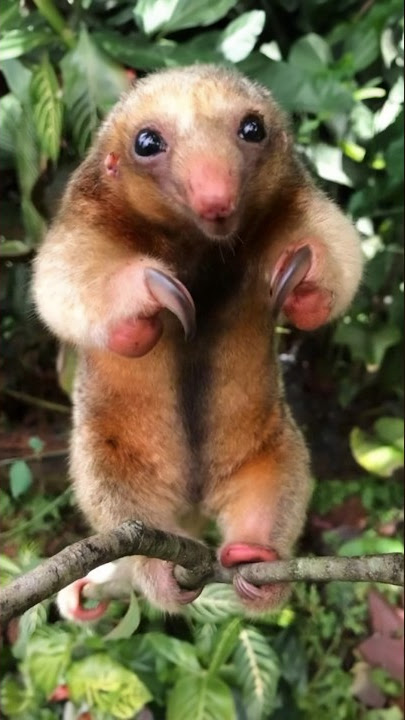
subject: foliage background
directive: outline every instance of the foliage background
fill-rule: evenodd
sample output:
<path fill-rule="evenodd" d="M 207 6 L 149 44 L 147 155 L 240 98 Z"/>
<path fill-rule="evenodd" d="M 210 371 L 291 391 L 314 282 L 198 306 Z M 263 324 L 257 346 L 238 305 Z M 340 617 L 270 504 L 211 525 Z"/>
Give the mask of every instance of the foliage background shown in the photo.
<path fill-rule="evenodd" d="M 70 172 L 82 158 L 102 117 L 134 79 L 155 68 L 199 62 L 230 63 L 267 86 L 292 117 L 299 151 L 329 194 L 348 210 L 361 234 L 367 266 L 362 286 L 350 312 L 337 324 L 308 337 L 288 328 L 280 329 L 280 354 L 290 400 L 312 448 L 317 485 L 302 552 L 353 554 L 396 551 L 402 547 L 401 476 L 403 463 L 402 376 L 403 338 L 403 9 L 399 0 L 340 0 L 215 0 L 119 0 L 25 1 L 2 0 L 0 11 L 1 36 L 0 160 L 2 165 L 0 210 L 2 221 L 0 251 L 3 268 L 1 329 L 4 351 L 1 363 L 3 401 L 0 468 L 6 481 L 0 497 L 5 522 L 2 573 L 8 579 L 87 531 L 74 511 L 63 462 L 69 421 L 67 395 L 71 379 L 70 356 L 59 357 L 57 374 L 53 366 L 57 348 L 33 317 L 29 293 L 30 263 Z M 297 587 L 292 603 L 279 614 L 255 623 L 241 617 L 229 588 L 210 586 L 182 619 L 161 618 L 132 599 L 130 605 L 114 604 L 107 618 L 94 628 L 73 628 L 61 622 L 51 603 L 41 604 L 7 628 L 4 637 L 2 703 L 5 716 L 24 719 L 85 718 L 237 718 L 329 718 L 331 709 L 340 719 L 399 720 L 403 703 L 397 660 L 401 651 L 399 597 L 393 588 L 383 589 L 384 597 L 366 587 L 332 583 L 327 587 Z M 378 651 L 363 646 L 379 632 Z"/>

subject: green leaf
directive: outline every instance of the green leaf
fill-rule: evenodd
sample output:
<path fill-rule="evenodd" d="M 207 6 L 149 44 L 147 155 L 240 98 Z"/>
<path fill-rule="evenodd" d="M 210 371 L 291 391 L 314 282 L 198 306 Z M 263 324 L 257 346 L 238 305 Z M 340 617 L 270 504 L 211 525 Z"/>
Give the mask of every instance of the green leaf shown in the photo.
<path fill-rule="evenodd" d="M 358 463 L 370 473 L 383 477 L 390 477 L 395 470 L 401 468 L 404 462 L 404 452 L 396 447 L 389 445 L 382 445 L 380 439 L 367 434 L 359 428 L 355 426 L 350 433 L 350 446 L 354 457 Z"/>
<path fill-rule="evenodd" d="M 61 99 L 61 93 L 55 72 L 48 59 L 45 55 L 41 64 L 34 71 L 31 83 L 31 99 L 33 110 L 33 118 L 40 146 L 45 155 L 55 161 L 57 160 L 59 154 L 62 129 L 62 125 L 63 107 Z"/>
<path fill-rule="evenodd" d="M 151 698 L 149 691 L 136 675 L 104 653 L 96 653 L 82 660 L 72 663 L 66 675 L 66 679 L 70 692 L 72 701 L 77 704 L 85 703 L 95 711 L 111 715 L 122 720 L 131 719 Z"/>
<path fill-rule="evenodd" d="M 161 35 L 187 28 L 212 25 L 226 15 L 230 9 L 236 5 L 237 0 L 218 0 L 214 3 L 210 0 L 138 0 L 134 12 L 135 20 L 142 31 L 147 35 L 151 35 L 159 31 Z"/>
<path fill-rule="evenodd" d="M 27 646 L 32 636 L 37 630 L 45 625 L 47 620 L 47 611 L 45 607 L 42 603 L 38 603 L 24 613 L 19 619 L 18 636 L 17 640 L 13 646 L 12 651 L 14 657 L 21 659 L 25 656 L 27 650 Z"/>
<path fill-rule="evenodd" d="M 19 57 L 40 46 L 44 46 L 50 43 L 53 39 L 52 33 L 47 30 L 14 29 L 6 32 L 0 40 L 0 61 L 6 60 Z"/>
<path fill-rule="evenodd" d="M 44 695 L 49 696 L 60 682 L 64 680 L 65 673 L 70 662 L 74 638 L 71 634 L 58 628 L 43 627 L 30 640 L 27 644 L 27 653 L 24 663 L 24 669 L 28 674 L 32 683 L 37 690 L 41 691 Z"/>
<path fill-rule="evenodd" d="M 313 33 L 311 33 L 298 39 L 292 47 L 289 56 L 289 64 L 295 65 L 312 73 L 322 71 L 331 61 L 331 54 L 329 46 L 323 38 Z"/>
<path fill-rule="evenodd" d="M 32 190 L 41 172 L 41 160 L 35 131 L 33 127 L 32 118 L 32 111 L 30 106 L 27 102 L 23 106 L 19 124 L 16 129 L 15 152 L 17 173 L 21 192 L 21 207 L 24 224 L 27 235 L 27 240 L 30 240 L 33 244 L 39 241 L 42 237 L 45 230 L 45 224 L 43 218 L 41 217 L 31 201 L 31 196 Z"/>
<path fill-rule="evenodd" d="M 254 10 L 249 12 L 244 13 L 229 24 L 222 34 L 219 47 L 225 58 L 231 62 L 237 63 L 245 59 L 253 49 L 258 38 L 263 30 L 265 19 L 265 12 L 261 10 Z"/>
<path fill-rule="evenodd" d="M 15 29 L 19 22 L 21 16 L 20 11 L 19 5 L 13 0 L 2 0 L 0 8 L 0 27 L 3 33 L 9 30 Z"/>
<path fill-rule="evenodd" d="M 404 451 L 404 420 L 400 418 L 383 417 L 374 422 L 374 430 L 378 437 L 385 443 L 387 443 L 395 447 L 402 452 Z"/>
<path fill-rule="evenodd" d="M 236 720 L 236 711 L 231 692 L 228 686 L 221 680 L 204 674 L 199 676 L 192 675 L 184 677 L 178 681 L 168 696 L 167 720 Z"/>
<path fill-rule="evenodd" d="M 76 47 L 65 55 L 61 62 L 61 66 L 64 83 L 64 97 L 75 142 L 80 154 L 84 154 L 99 124 L 100 118 L 107 113 L 119 98 L 122 92 L 128 89 L 129 82 L 124 71 L 109 58 L 96 44 L 83 28 Z"/>
<path fill-rule="evenodd" d="M 264 636 L 255 628 L 249 626 L 241 630 L 239 637 L 239 642 L 233 659 L 242 690 L 248 720 L 267 720 L 275 704 L 276 694 L 280 673 L 279 662 L 277 656 L 268 644 Z"/>
<path fill-rule="evenodd" d="M 105 636 L 105 640 L 110 640 L 125 639 L 131 637 L 138 627 L 140 622 L 140 612 L 139 603 L 135 594 L 131 591 L 130 602 L 127 612 L 117 625 L 116 627 Z"/>
<path fill-rule="evenodd" d="M 217 583 L 213 583 L 206 586 L 201 594 L 187 609 L 187 614 L 192 618 L 199 622 L 216 623 L 222 622 L 227 620 L 233 616 L 243 616 L 243 610 L 232 587 Z"/>
<path fill-rule="evenodd" d="M 209 675 L 213 676 L 217 674 L 234 649 L 239 636 L 241 623 L 240 619 L 235 618 L 222 628 L 221 629 L 215 642 L 215 649 L 209 665 L 208 672 Z"/>
<path fill-rule="evenodd" d="M 322 178 L 345 186 L 352 187 L 353 183 L 351 179 L 347 174 L 343 168 L 343 153 L 339 148 L 328 145 L 324 143 L 319 143 L 312 146 L 306 150 L 307 155 L 315 165 L 318 175 Z"/>
<path fill-rule="evenodd" d="M 20 240 L 16 240 L 4 241 L 0 240 L 0 258 L 6 259 L 11 258 L 15 258 L 22 257 L 32 252 L 32 248 L 27 245 Z"/>
<path fill-rule="evenodd" d="M 364 27 L 358 26 L 354 31 L 349 34 L 344 46 L 344 52 L 350 53 L 353 69 L 356 72 L 363 70 L 373 63 L 378 58 L 380 50 L 378 34 L 375 28 L 371 27 L 365 29 Z"/>
<path fill-rule="evenodd" d="M 136 69 L 153 70 L 170 65 L 173 51 L 177 47 L 174 42 L 166 40 L 158 42 L 152 42 L 140 33 L 131 34 L 131 36 L 122 36 L 120 33 L 109 30 L 103 30 L 92 34 L 94 42 L 113 58 L 121 63 L 128 65 Z M 184 43 L 180 46 L 183 48 L 186 43 Z"/>
<path fill-rule="evenodd" d="M 26 492 L 30 487 L 32 483 L 32 474 L 30 469 L 26 462 L 21 460 L 19 460 L 12 463 L 9 472 L 10 489 L 12 497 L 16 499 Z"/>
<path fill-rule="evenodd" d="M 380 536 L 373 530 L 368 530 L 360 536 L 347 541 L 340 546 L 337 555 L 342 556 L 353 557 L 363 555 L 377 554 L 400 553 L 404 553 L 404 547 L 402 542 L 396 538 Z"/>
<path fill-rule="evenodd" d="M 1 685 L 1 708 L 7 717 L 22 716 L 29 717 L 29 713 L 34 710 L 35 704 L 35 699 L 33 691 L 27 687 L 18 683 L 17 680 L 9 676 L 6 676 Z"/>
<path fill-rule="evenodd" d="M 21 106 L 18 100 L 13 94 L 10 93 L 3 96 L 0 100 L 0 125 L 1 129 L 0 138 L 0 147 L 2 151 L 12 156 L 15 154 L 15 150 L 16 130 L 19 124 L 21 117 Z M 2 247 L 2 252 L 5 252 Z"/>
<path fill-rule="evenodd" d="M 45 445 L 44 441 L 40 438 L 36 436 L 33 436 L 29 438 L 28 443 L 29 446 L 37 456 L 41 454 L 43 450 Z"/>
<path fill-rule="evenodd" d="M 10 90 L 22 104 L 29 101 L 30 94 L 29 92 L 32 75 L 32 72 L 22 64 L 19 60 L 12 59 L 2 62 L 1 69 L 6 78 L 7 83 Z"/>
<path fill-rule="evenodd" d="M 194 646 L 189 643 L 162 633 L 152 632 L 146 636 L 147 642 L 151 644 L 157 656 L 164 657 L 168 662 L 173 664 L 178 667 L 191 672 L 197 672 L 201 670 L 200 665 L 196 656 L 196 650 Z"/>

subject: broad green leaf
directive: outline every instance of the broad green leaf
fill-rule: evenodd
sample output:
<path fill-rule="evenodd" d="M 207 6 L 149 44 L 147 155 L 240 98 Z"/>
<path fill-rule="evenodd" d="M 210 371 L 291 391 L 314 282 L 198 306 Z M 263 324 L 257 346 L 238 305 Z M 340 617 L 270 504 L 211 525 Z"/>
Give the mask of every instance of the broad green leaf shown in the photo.
<path fill-rule="evenodd" d="M 161 656 L 174 665 L 190 672 L 197 672 L 201 669 L 196 654 L 196 650 L 194 646 L 189 643 L 162 633 L 152 632 L 146 636 L 147 642 L 151 644 L 154 649 L 157 656 Z"/>
<path fill-rule="evenodd" d="M 217 678 L 205 674 L 198 676 L 192 675 L 184 677 L 178 681 L 168 696 L 167 720 L 236 720 L 236 710 L 230 689 L 225 683 Z"/>
<path fill-rule="evenodd" d="M 377 435 L 383 442 L 388 443 L 403 452 L 404 450 L 404 420 L 400 418 L 382 417 L 375 422 L 373 427 Z"/>
<path fill-rule="evenodd" d="M 265 21 L 265 12 L 261 10 L 254 10 L 242 14 L 238 18 L 231 22 L 223 32 L 219 47 L 225 58 L 231 62 L 237 63 L 245 59 L 253 49 L 257 40 L 263 29 Z"/>
<path fill-rule="evenodd" d="M 6 60 L 19 57 L 40 46 L 47 46 L 54 38 L 53 34 L 47 30 L 31 30 L 25 28 L 7 31 L 0 40 L 0 61 Z"/>
<path fill-rule="evenodd" d="M 15 151 L 16 128 L 17 130 L 21 117 L 21 106 L 18 100 L 13 94 L 10 93 L 3 96 L 0 100 L 0 125 L 1 129 L 0 138 L 0 147 L 2 151 L 13 156 Z"/>
<path fill-rule="evenodd" d="M 28 102 L 30 98 L 30 92 L 29 92 L 32 75 L 32 71 L 27 68 L 21 61 L 15 59 L 11 59 L 1 63 L 1 69 L 6 78 L 7 84 L 11 92 L 23 104 Z"/>
<path fill-rule="evenodd" d="M 107 634 L 104 639 L 109 640 L 125 639 L 131 637 L 138 628 L 141 618 L 139 604 L 136 596 L 132 591 L 130 598 L 130 603 L 127 611 L 116 627 Z"/>
<path fill-rule="evenodd" d="M 28 490 L 32 483 L 32 474 L 30 469 L 26 462 L 22 460 L 14 461 L 10 467 L 9 474 L 10 490 L 13 498 L 18 498 Z"/>
<path fill-rule="evenodd" d="M 347 541 L 340 546 L 337 555 L 342 556 L 353 557 L 357 556 L 375 554 L 404 553 L 404 545 L 398 538 L 386 537 L 379 535 L 373 530 L 368 530 L 360 536 Z"/>
<path fill-rule="evenodd" d="M 239 636 L 241 623 L 240 619 L 235 618 L 222 628 L 221 628 L 215 641 L 214 651 L 209 665 L 208 672 L 209 675 L 214 676 L 218 673 L 222 666 L 227 660 L 234 649 Z"/>
<path fill-rule="evenodd" d="M 236 5 L 236 0 L 217 0 L 213 4 L 212 0 L 138 0 L 134 12 L 135 20 L 142 31 L 147 35 L 151 35 L 159 31 L 161 35 L 187 28 L 212 25 L 226 15 L 230 9 Z"/>
<path fill-rule="evenodd" d="M 243 695 L 248 720 L 268 720 L 275 705 L 276 694 L 280 673 L 278 658 L 260 631 L 253 627 L 248 626 L 241 630 L 237 647 L 233 658 Z"/>
<path fill-rule="evenodd" d="M 129 81 L 124 71 L 109 58 L 83 28 L 76 47 L 65 55 L 61 63 L 62 73 L 64 81 L 64 100 L 66 104 L 75 142 L 80 153 L 83 154 L 89 145 L 102 117 L 106 114 L 129 86 Z"/>
<path fill-rule="evenodd" d="M 13 656 L 19 659 L 24 658 L 27 650 L 27 646 L 32 636 L 37 630 L 45 625 L 47 620 L 47 613 L 46 609 L 42 603 L 38 603 L 24 613 L 19 620 L 19 630 L 17 640 L 13 646 L 12 650 Z"/>
<path fill-rule="evenodd" d="M 243 609 L 232 587 L 223 584 L 213 583 L 206 586 L 201 594 L 192 604 L 188 606 L 186 612 L 191 618 L 200 622 L 217 623 L 223 622 L 234 616 L 243 616 Z"/>
<path fill-rule="evenodd" d="M 14 678 L 10 676 L 6 676 L 2 681 L 0 694 L 1 702 L 1 708 L 7 717 L 24 716 L 28 719 L 30 712 L 34 711 L 35 705 L 35 699 L 33 690 L 21 684 Z"/>
<path fill-rule="evenodd" d="M 31 196 L 32 190 L 41 172 L 41 159 L 35 133 L 32 122 L 32 111 L 29 105 L 24 105 L 16 135 L 16 163 L 19 183 L 21 191 L 21 209 L 28 240 L 35 244 L 42 238 L 45 230 L 45 223 L 32 203 Z"/>
<path fill-rule="evenodd" d="M 30 640 L 27 644 L 26 655 L 24 662 L 24 668 L 35 688 L 47 696 L 51 694 L 57 685 L 64 679 L 65 673 L 70 662 L 72 649 L 74 641 L 73 635 L 58 628 L 45 627 L 40 629 Z"/>
<path fill-rule="evenodd" d="M 289 56 L 289 63 L 304 69 L 312 73 L 322 71 L 331 61 L 331 54 L 329 46 L 323 38 L 313 33 L 311 33 L 298 39 L 292 47 Z"/>
<path fill-rule="evenodd" d="M 351 58 L 354 71 L 358 72 L 365 69 L 377 59 L 380 51 L 378 33 L 374 27 L 369 27 L 368 29 L 358 26 L 354 31 L 349 34 L 344 46 L 344 51 L 350 53 Z"/>
<path fill-rule="evenodd" d="M 77 704 L 86 703 L 96 712 L 108 714 L 121 720 L 128 720 L 141 710 L 151 698 L 149 691 L 136 675 L 104 653 L 96 653 L 74 663 L 70 666 L 66 675 L 66 679 L 73 702 Z"/>
<path fill-rule="evenodd" d="M 218 636 L 218 626 L 212 623 L 205 622 L 204 624 L 198 623 L 196 626 L 194 632 L 194 641 L 197 648 L 198 657 L 202 660 L 204 665 L 208 665 L 214 650 L 216 640 Z"/>
<path fill-rule="evenodd" d="M 47 57 L 45 55 L 42 62 L 34 71 L 31 83 L 31 99 L 33 110 L 33 118 L 37 133 L 39 143 L 44 154 L 54 161 L 56 161 L 59 154 L 62 129 L 62 123 L 63 107 L 61 99 L 61 93 L 55 72 Z"/>
<path fill-rule="evenodd" d="M 15 0 L 2 0 L 0 8 L 0 28 L 3 33 L 10 30 L 15 29 L 18 25 L 21 18 L 20 10 L 19 5 Z"/>
<path fill-rule="evenodd" d="M 109 30 L 102 30 L 92 34 L 94 42 L 113 58 L 119 62 L 127 65 L 136 69 L 149 70 L 153 70 L 171 65 L 171 58 L 173 50 L 177 48 L 176 43 L 167 40 L 163 40 L 159 42 L 152 42 L 140 33 L 131 34 L 131 36 L 122 36 L 120 33 Z M 182 48 L 186 43 L 181 45 Z"/>
<path fill-rule="evenodd" d="M 319 143 L 310 147 L 306 151 L 307 155 L 315 165 L 318 175 L 322 178 L 345 186 L 352 187 L 353 183 L 350 177 L 348 176 L 343 167 L 343 153 L 339 148 L 323 143 Z"/>
<path fill-rule="evenodd" d="M 403 451 L 391 445 L 382 445 L 380 439 L 367 434 L 359 428 L 355 426 L 350 433 L 350 446 L 354 457 L 359 465 L 371 473 L 383 477 L 390 477 L 395 470 L 401 468 L 404 462 L 404 455 Z"/>

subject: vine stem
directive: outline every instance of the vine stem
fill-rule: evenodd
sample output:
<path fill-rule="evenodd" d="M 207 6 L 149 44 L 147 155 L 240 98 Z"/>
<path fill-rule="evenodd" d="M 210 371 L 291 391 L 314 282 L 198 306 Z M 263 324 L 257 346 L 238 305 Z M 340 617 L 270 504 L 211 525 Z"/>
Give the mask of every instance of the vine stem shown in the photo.
<path fill-rule="evenodd" d="M 70 49 L 75 47 L 76 42 L 74 34 L 67 24 L 52 0 L 34 0 L 34 2 L 40 12 L 54 30 L 61 38 L 65 45 Z"/>
<path fill-rule="evenodd" d="M 201 542 L 148 527 L 139 521 L 128 521 L 112 531 L 95 535 L 70 545 L 54 556 L 46 560 L 33 570 L 22 575 L 0 590 L 0 616 L 3 623 L 21 614 L 34 605 L 46 599 L 72 582 L 82 577 L 99 565 L 116 560 L 122 557 L 135 554 L 170 561 L 175 565 L 175 577 L 184 588 L 198 588 L 209 582 L 231 582 L 236 569 L 225 569 L 216 562 L 214 552 Z M 241 565 L 237 569 L 245 579 L 257 585 L 275 582 L 302 581 L 324 581 L 336 580 L 377 582 L 403 586 L 404 578 L 404 560 L 402 554 L 388 554 L 384 555 L 345 558 L 336 557 L 298 558 L 293 560 Z M 94 590 L 86 596 L 97 597 L 97 590 L 102 591 L 102 587 L 90 583 L 88 588 Z"/>

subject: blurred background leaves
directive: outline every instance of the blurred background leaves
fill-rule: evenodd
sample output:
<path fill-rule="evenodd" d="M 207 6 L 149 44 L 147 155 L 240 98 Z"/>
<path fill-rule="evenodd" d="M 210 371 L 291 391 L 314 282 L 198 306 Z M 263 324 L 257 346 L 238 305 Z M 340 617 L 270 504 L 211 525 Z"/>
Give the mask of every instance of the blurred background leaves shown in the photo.
<path fill-rule="evenodd" d="M 87 150 L 102 118 L 135 79 L 154 69 L 198 62 L 229 63 L 268 87 L 291 116 L 299 154 L 329 195 L 345 208 L 358 228 L 367 264 L 362 285 L 351 310 L 336 324 L 310 336 L 280 327 L 280 355 L 290 401 L 312 449 L 316 488 L 302 552 L 349 554 L 395 551 L 402 548 L 403 388 L 403 72 L 404 52 L 402 3 L 397 0 L 215 0 L 2 0 L 0 11 L 0 87 L 1 239 L 2 284 L 0 298 L 3 350 L 1 369 L 3 401 L 0 468 L 5 478 L 0 500 L 5 522 L 1 569 L 4 579 L 13 577 L 88 531 L 73 509 L 64 463 L 67 447 L 69 394 L 75 365 L 67 348 L 60 352 L 55 371 L 56 346 L 33 317 L 29 288 L 31 262 L 69 176 Z M 403 691 L 396 675 L 401 651 L 401 598 L 393 588 L 387 588 L 376 615 L 369 587 L 333 582 L 326 587 L 298 586 L 291 604 L 280 613 L 255 623 L 242 617 L 230 587 L 209 586 L 181 620 L 166 619 L 132 598 L 130 605 L 113 604 L 109 615 L 95 628 L 73 627 L 59 621 L 51 601 L 32 609 L 5 630 L 3 661 L 2 707 L 6 716 L 26 720 L 137 718 L 179 720 L 183 717 L 294 720 L 335 716 L 342 720 L 399 720 L 403 715 Z M 383 635 L 375 617 L 388 619 Z"/>

